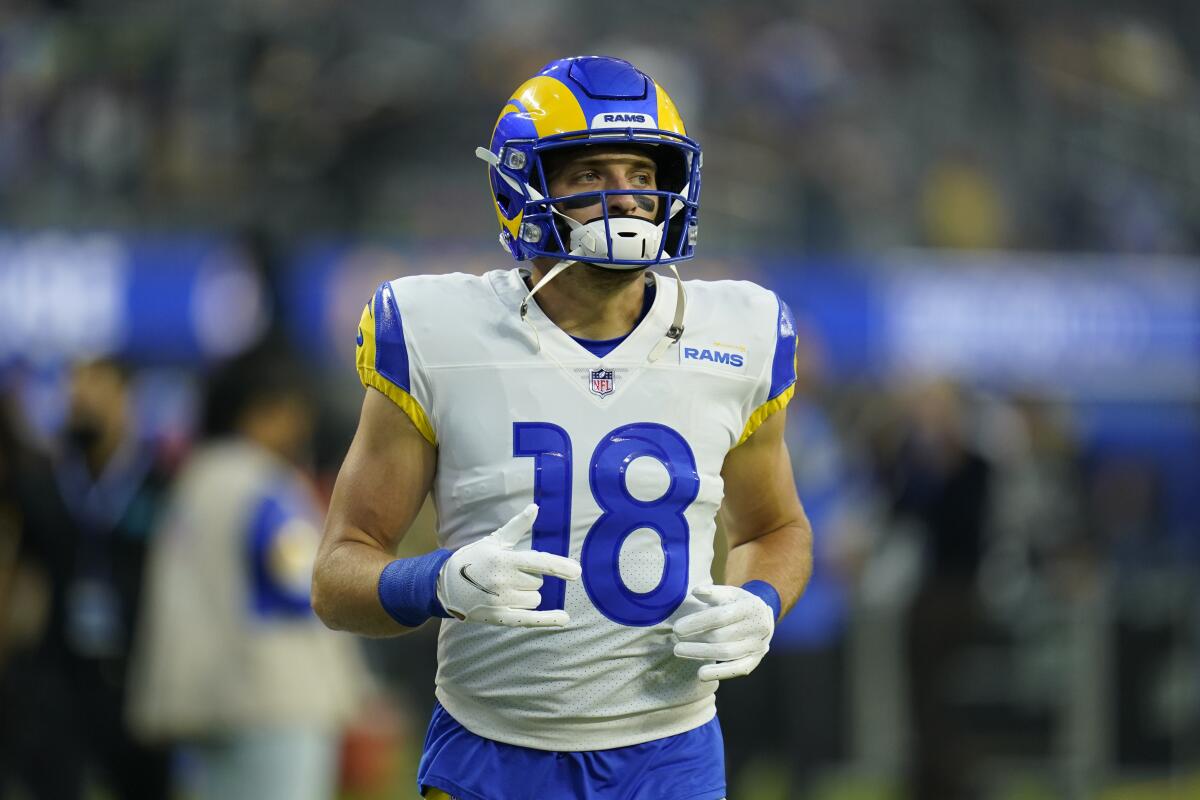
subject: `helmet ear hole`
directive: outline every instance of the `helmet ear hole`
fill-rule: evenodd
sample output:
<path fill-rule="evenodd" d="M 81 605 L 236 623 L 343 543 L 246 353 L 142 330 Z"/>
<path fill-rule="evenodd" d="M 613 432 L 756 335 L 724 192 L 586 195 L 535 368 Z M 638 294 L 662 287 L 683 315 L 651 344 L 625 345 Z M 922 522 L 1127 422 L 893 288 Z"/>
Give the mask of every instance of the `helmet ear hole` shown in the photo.
<path fill-rule="evenodd" d="M 503 180 L 496 175 L 493 169 L 492 181 L 494 197 L 499 208 L 507 219 L 514 219 L 524 206 L 524 199 L 516 197 Z"/>

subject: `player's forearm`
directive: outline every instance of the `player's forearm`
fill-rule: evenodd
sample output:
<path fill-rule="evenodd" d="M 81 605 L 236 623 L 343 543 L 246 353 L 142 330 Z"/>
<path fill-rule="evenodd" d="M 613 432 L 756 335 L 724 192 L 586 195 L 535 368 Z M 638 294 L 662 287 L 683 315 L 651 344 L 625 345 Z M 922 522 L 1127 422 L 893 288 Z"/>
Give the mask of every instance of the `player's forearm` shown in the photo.
<path fill-rule="evenodd" d="M 312 606 L 317 615 L 328 627 L 370 637 L 387 637 L 408 633 L 415 629 L 400 625 L 382 607 L 379 596 L 380 575 L 393 558 L 375 546 L 364 542 L 344 538 L 320 553 L 314 572 L 312 592 Z"/>
<path fill-rule="evenodd" d="M 744 542 L 732 548 L 727 557 L 724 582 L 729 585 L 740 586 L 751 580 L 761 580 L 769 583 L 779 592 L 783 613 L 788 611 L 804 591 L 812 572 L 812 530 L 806 519 L 801 519 Z"/>

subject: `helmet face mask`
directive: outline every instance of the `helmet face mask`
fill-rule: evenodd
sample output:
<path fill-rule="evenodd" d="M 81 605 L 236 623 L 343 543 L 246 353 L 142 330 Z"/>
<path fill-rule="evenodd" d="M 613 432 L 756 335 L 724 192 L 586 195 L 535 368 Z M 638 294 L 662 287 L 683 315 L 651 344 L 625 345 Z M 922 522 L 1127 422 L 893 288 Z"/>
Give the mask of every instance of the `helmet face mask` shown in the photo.
<path fill-rule="evenodd" d="M 696 241 L 701 159 L 700 146 L 687 137 L 672 101 L 658 85 L 626 61 L 603 57 L 579 57 L 551 62 L 516 91 L 498 118 L 490 150 L 476 150 L 487 163 L 504 248 L 518 261 L 536 258 L 577 261 L 621 271 L 692 259 Z M 580 148 L 594 148 L 610 152 L 632 152 L 652 158 L 657 166 L 657 187 L 591 191 L 555 196 L 549 191 L 553 176 L 547 174 L 547 164 L 574 157 Z M 655 197 L 658 209 L 654 221 L 638 216 L 622 216 L 609 210 L 613 195 L 631 196 L 644 208 L 646 198 Z M 581 223 L 563 210 L 594 206 L 598 209 L 592 221 Z"/>

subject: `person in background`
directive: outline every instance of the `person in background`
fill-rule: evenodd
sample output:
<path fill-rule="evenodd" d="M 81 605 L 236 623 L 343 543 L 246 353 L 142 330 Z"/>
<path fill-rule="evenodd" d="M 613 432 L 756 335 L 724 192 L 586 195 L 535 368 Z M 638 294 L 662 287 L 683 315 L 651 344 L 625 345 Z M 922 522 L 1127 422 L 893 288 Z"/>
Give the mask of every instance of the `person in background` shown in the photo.
<path fill-rule="evenodd" d="M 320 509 L 304 470 L 315 412 L 299 369 L 279 354 L 264 351 L 235 361 L 216 374 L 208 390 L 204 441 L 187 461 L 174 487 L 147 575 L 147 596 L 136 655 L 136 684 L 129 711 L 134 728 L 155 739 L 190 745 L 198 766 L 195 797 L 226 800 L 317 800 L 334 794 L 341 728 L 358 708 L 359 662 L 353 641 L 323 628 L 311 611 L 308 594 L 319 539 Z"/>
<path fill-rule="evenodd" d="M 821 773 L 846 757 L 848 747 L 849 685 L 846 651 L 846 633 L 854 571 L 850 565 L 866 551 L 871 522 L 870 513 L 875 501 L 857 470 L 830 413 L 831 402 L 823 394 L 822 356 L 816 338 L 798 321 L 795 395 L 788 408 L 787 437 L 795 482 L 813 530 L 813 573 L 802 597 L 778 624 L 772 642 L 772 654 L 749 679 L 722 685 L 718 703 L 734 795 L 750 794 L 765 777 L 784 782 L 788 797 L 808 796 L 821 777 Z"/>
<path fill-rule="evenodd" d="M 131 371 L 117 359 L 107 358 L 77 363 L 69 372 L 66 416 L 58 449 L 49 461 L 26 451 L 9 477 L 14 483 L 22 533 L 17 587 L 33 598 L 46 598 L 45 619 L 18 628 L 38 631 L 14 657 L 5 689 L 6 746 L 16 779 L 36 798 L 81 798 L 96 781 L 117 798 L 162 798 L 167 794 L 169 759 L 166 751 L 138 740 L 124 723 L 131 635 L 139 608 L 143 567 L 149 541 L 170 477 L 170 464 L 153 444 L 140 438 L 131 409 Z"/>
<path fill-rule="evenodd" d="M 914 736 L 910 783 L 912 797 L 948 800 L 977 797 L 979 742 L 960 709 L 955 708 L 946 688 L 952 684 L 962 655 L 986 630 L 986 619 L 977 590 L 977 579 L 986 544 L 986 530 L 992 503 L 995 468 L 974 439 L 972 408 L 962 389 L 950 382 L 936 381 L 919 387 L 909 398 L 895 449 L 881 460 L 881 478 L 890 499 L 890 527 L 911 530 L 921 543 L 923 568 L 907 619 L 906 656 Z"/>
<path fill-rule="evenodd" d="M 38 676 L 45 664 L 40 652 L 49 605 L 46 572 L 30 553 L 21 475 L 27 472 L 32 453 L 21 439 L 9 396 L 0 390 L 0 707 L 4 713 L 0 715 L 0 797 L 8 797 L 14 782 L 22 783 L 39 797 L 50 796 L 49 787 L 31 785 L 38 748 L 25 747 L 23 743 L 31 738 L 40 743 L 46 743 L 45 729 L 33 726 L 30 712 L 35 706 L 26 701 L 35 693 L 30 690 L 39 685 Z"/>
<path fill-rule="evenodd" d="M 14 643 L 14 623 L 19 610 L 23 611 L 28 602 L 18 607 L 15 603 L 21 565 L 19 560 L 23 538 L 23 518 L 17 477 L 23 448 L 11 416 L 6 395 L 0 392 L 0 681 L 2 681 L 6 662 Z M 0 745 L 0 753 L 6 752 Z M 4 767 L 0 766 L 0 776 Z"/>

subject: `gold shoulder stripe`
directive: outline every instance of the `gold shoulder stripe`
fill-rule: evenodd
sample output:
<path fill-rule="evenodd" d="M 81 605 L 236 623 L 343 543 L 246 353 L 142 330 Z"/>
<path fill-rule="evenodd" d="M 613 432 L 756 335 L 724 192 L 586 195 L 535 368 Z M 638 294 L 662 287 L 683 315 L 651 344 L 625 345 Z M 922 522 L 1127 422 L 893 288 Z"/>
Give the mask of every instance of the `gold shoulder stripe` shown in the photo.
<path fill-rule="evenodd" d="M 435 432 L 424 410 L 420 405 L 409 393 L 398 387 L 373 370 L 362 368 L 358 370 L 362 385 L 377 389 L 391 400 L 408 416 L 422 436 L 432 445 L 436 448 L 437 442 Z"/>
<path fill-rule="evenodd" d="M 773 414 L 786 406 L 796 391 L 794 381 L 790 386 L 774 398 L 761 405 L 750 417 L 735 447 L 743 443 Z"/>

